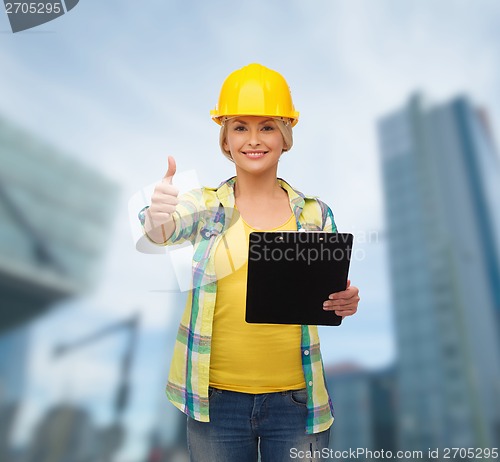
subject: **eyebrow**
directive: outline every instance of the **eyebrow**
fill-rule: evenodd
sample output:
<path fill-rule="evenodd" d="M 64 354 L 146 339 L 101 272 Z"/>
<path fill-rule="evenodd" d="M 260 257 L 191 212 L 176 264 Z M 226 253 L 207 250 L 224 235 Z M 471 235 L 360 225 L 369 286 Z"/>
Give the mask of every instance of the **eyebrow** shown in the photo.
<path fill-rule="evenodd" d="M 248 125 L 246 124 L 248 123 L 240 119 L 233 119 L 233 123 L 240 123 L 244 125 Z M 260 125 L 270 122 L 274 122 L 274 120 L 273 118 L 269 118 L 261 122 L 259 122 L 259 126 Z"/>

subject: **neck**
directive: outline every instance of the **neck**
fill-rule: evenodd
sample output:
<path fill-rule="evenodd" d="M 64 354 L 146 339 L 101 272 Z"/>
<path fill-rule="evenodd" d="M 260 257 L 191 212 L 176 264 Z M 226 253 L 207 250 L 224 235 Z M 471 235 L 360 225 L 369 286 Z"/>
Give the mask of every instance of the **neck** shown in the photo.
<path fill-rule="evenodd" d="M 260 200 L 264 198 L 273 198 L 283 193 L 282 189 L 277 180 L 276 171 L 256 176 L 244 171 L 237 171 L 237 176 L 235 186 L 235 198 L 249 197 Z"/>

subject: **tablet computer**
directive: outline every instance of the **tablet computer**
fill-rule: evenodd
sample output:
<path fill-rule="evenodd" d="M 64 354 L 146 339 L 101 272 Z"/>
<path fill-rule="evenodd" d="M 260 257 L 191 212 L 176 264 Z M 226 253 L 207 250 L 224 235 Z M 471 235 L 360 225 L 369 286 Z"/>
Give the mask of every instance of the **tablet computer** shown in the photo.
<path fill-rule="evenodd" d="M 246 323 L 257 323 L 313 325 L 325 325 L 338 326 L 343 319 L 332 311 L 323 310 L 323 304 L 331 293 L 338 292 L 346 289 L 354 235 L 346 233 L 278 231 L 276 232 L 250 232 L 249 244 L 246 310 Z"/>

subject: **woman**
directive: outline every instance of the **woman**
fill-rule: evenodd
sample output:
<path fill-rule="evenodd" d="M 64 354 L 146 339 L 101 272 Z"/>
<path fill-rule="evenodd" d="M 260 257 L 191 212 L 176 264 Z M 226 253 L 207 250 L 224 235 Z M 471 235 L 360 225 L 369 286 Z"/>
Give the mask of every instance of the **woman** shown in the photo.
<path fill-rule="evenodd" d="M 232 73 L 223 84 L 217 107 L 212 113 L 213 120 L 221 125 L 220 144 L 223 154 L 235 163 L 236 175 L 215 188 L 200 188 L 177 198 L 178 190 L 171 184 L 176 168 L 174 159 L 169 157 L 168 172 L 153 194 L 150 206 L 139 214 L 148 238 L 158 244 L 176 244 L 188 240 L 193 244 L 193 288 L 189 294 L 177 338 L 167 386 L 167 396 L 173 404 L 188 415 L 188 443 L 191 460 L 195 462 L 257 462 L 259 450 L 262 462 L 280 462 L 301 454 L 314 460 L 329 443 L 329 429 L 333 421 L 333 411 L 326 387 L 316 326 L 247 324 L 244 320 L 249 232 L 257 230 L 318 230 L 337 232 L 330 208 L 318 199 L 304 195 L 276 176 L 279 159 L 293 145 L 292 128 L 298 121 L 287 83 L 279 73 L 258 64 L 252 64 Z M 348 284 L 347 290 L 330 295 L 323 308 L 343 317 L 355 314 L 359 300 L 358 289 Z"/>

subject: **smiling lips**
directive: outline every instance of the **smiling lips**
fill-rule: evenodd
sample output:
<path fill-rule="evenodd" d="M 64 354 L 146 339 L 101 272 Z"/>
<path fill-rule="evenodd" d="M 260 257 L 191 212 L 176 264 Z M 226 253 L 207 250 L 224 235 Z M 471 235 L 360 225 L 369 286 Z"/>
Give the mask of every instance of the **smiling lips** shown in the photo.
<path fill-rule="evenodd" d="M 242 153 L 246 156 L 250 158 L 254 158 L 255 159 L 263 157 L 269 151 L 242 151 Z"/>

